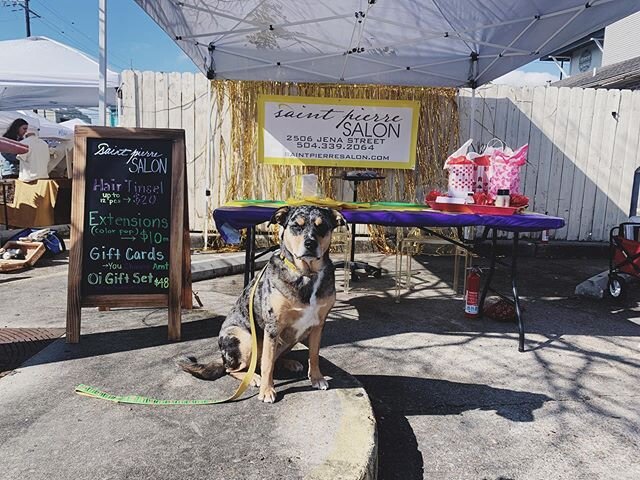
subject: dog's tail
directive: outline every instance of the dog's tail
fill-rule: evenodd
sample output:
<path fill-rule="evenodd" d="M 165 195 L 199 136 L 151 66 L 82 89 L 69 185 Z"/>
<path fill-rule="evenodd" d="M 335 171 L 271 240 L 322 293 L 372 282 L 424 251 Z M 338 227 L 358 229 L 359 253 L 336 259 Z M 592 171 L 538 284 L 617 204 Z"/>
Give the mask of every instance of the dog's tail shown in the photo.
<path fill-rule="evenodd" d="M 225 375 L 226 371 L 222 358 L 213 361 L 207 364 L 202 364 L 198 363 L 195 357 L 184 356 L 176 359 L 176 364 L 186 372 L 187 372 L 198 378 L 205 380 L 215 380 Z"/>

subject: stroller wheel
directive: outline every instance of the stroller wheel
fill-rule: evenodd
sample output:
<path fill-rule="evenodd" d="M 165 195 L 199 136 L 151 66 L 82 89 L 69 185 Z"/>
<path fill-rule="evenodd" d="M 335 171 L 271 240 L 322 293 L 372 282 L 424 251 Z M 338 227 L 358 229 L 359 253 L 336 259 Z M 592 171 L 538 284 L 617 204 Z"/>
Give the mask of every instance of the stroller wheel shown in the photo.
<path fill-rule="evenodd" d="M 607 291 L 610 297 L 614 299 L 622 299 L 625 297 L 627 288 L 626 285 L 626 281 L 619 275 L 614 274 L 610 275 L 607 287 Z"/>

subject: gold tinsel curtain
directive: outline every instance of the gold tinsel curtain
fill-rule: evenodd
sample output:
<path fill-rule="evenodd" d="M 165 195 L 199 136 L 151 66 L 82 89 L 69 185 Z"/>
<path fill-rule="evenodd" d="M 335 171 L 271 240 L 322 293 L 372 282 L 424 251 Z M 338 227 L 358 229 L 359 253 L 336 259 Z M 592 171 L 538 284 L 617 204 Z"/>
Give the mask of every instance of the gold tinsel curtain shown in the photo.
<path fill-rule="evenodd" d="M 212 84 L 213 100 L 212 110 L 214 146 L 214 195 L 213 202 L 216 206 L 235 199 L 280 199 L 284 181 L 292 175 L 302 173 L 313 173 L 317 175 L 326 196 L 341 199 L 342 181 L 331 177 L 342 173 L 346 168 L 282 166 L 278 165 L 264 165 L 258 162 L 257 100 L 259 94 L 290 95 L 330 98 L 341 98 L 395 100 L 418 100 L 421 105 L 417 145 L 416 170 L 378 169 L 379 173 L 387 177 L 384 181 L 363 182 L 358 189 L 358 201 L 414 201 L 417 187 L 425 185 L 446 185 L 443 165 L 446 158 L 458 145 L 458 113 L 456 99 L 457 89 L 376 85 L 357 85 L 214 80 Z M 386 250 L 384 242 L 384 228 L 371 226 L 372 239 L 379 248 Z"/>

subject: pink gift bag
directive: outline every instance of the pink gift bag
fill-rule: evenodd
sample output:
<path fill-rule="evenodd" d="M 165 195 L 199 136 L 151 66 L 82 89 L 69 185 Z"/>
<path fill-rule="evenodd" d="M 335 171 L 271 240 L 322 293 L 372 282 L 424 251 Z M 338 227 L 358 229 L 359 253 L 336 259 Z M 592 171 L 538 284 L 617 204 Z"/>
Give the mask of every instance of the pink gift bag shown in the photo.
<path fill-rule="evenodd" d="M 475 166 L 473 163 L 466 163 L 464 164 L 452 164 L 447 167 L 449 171 L 448 184 L 448 195 L 452 197 L 466 198 L 468 193 L 474 191 L 476 177 Z"/>
<path fill-rule="evenodd" d="M 528 149 L 528 145 L 526 144 L 515 151 L 511 151 L 508 147 L 503 150 L 495 150 L 491 156 L 491 165 L 489 169 L 489 185 L 488 194 L 496 196 L 498 189 L 509 189 L 510 193 L 520 193 L 520 167 L 526 163 Z"/>
<path fill-rule="evenodd" d="M 469 139 L 457 150 L 448 157 L 445 162 L 444 167 L 448 172 L 448 196 L 452 197 L 465 198 L 467 197 L 468 192 L 474 192 L 476 176 L 475 168 L 475 164 L 469 157 L 467 152 L 472 143 L 472 139 Z"/>

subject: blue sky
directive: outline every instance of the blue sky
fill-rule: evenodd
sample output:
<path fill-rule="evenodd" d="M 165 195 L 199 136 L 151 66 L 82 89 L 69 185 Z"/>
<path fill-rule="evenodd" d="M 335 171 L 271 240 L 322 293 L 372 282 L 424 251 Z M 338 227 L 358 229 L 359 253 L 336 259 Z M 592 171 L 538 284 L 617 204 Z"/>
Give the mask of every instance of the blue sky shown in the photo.
<path fill-rule="evenodd" d="M 177 46 L 142 10 L 133 0 L 107 0 L 108 61 L 111 68 L 118 71 L 132 67 L 138 70 L 171 71 L 196 71 L 196 67 L 191 61 Z M 98 0 L 30 0 L 30 8 L 42 17 L 31 19 L 31 34 L 46 36 L 84 51 L 97 59 L 98 54 L 98 19 L 97 14 Z M 24 11 L 20 8 L 2 7 L 0 1 L 0 40 L 26 37 Z"/>
<path fill-rule="evenodd" d="M 197 71 L 196 66 L 191 61 L 177 46 L 137 5 L 133 0 L 108 0 L 108 61 L 111 69 L 118 71 L 129 68 L 140 70 L 165 71 Z M 31 19 L 31 34 L 46 36 L 84 51 L 97 59 L 98 54 L 98 35 L 97 14 L 98 0 L 30 0 L 30 8 L 41 17 Z M 24 12 L 21 8 L 3 7 L 0 1 L 0 40 L 26 37 Z M 510 74 L 516 83 L 526 83 L 527 79 L 558 78 L 558 70 L 553 64 L 542 62 L 535 62 L 519 69 L 526 73 Z M 528 73 L 542 72 L 547 75 L 528 75 Z"/>

